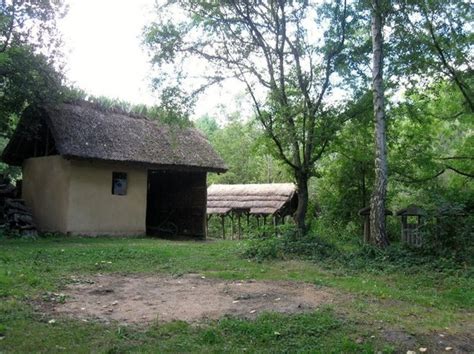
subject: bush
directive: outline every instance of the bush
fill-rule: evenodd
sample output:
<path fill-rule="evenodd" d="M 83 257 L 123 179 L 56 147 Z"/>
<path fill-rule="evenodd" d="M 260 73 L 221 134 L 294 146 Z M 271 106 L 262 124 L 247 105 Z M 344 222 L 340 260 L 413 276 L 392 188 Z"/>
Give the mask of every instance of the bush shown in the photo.
<path fill-rule="evenodd" d="M 300 236 L 298 231 L 294 225 L 281 225 L 276 228 L 276 233 L 274 227 L 267 227 L 258 229 L 255 233 L 251 235 L 244 248 L 244 255 L 249 258 L 253 258 L 258 260 L 279 258 L 280 259 L 301 258 L 319 260 L 325 259 L 333 256 L 338 253 L 337 247 L 311 234 L 304 236 Z"/>
<path fill-rule="evenodd" d="M 357 271 L 362 270 L 374 272 L 401 271 L 408 271 L 415 272 L 427 270 L 449 273 L 457 272 L 472 273 L 473 259 L 472 246 L 457 250 L 447 247 L 428 246 L 419 248 L 412 247 L 398 243 L 394 243 L 382 250 L 372 245 L 365 245 L 357 241 L 352 243 L 354 247 L 349 249 L 336 246 L 336 244 L 311 232 L 304 236 L 300 236 L 293 225 L 284 225 L 277 228 L 276 234 L 273 228 L 259 229 L 244 243 L 243 256 L 259 261 L 270 259 L 304 259 L 319 263 L 320 266 L 342 267 L 349 271 Z M 470 229 L 469 225 L 465 225 L 465 231 Z M 427 242 L 427 246 L 435 244 Z M 469 224 L 466 217 L 465 223 Z M 346 239 L 345 235 L 340 238 Z M 351 226 L 349 231 L 353 231 Z"/>

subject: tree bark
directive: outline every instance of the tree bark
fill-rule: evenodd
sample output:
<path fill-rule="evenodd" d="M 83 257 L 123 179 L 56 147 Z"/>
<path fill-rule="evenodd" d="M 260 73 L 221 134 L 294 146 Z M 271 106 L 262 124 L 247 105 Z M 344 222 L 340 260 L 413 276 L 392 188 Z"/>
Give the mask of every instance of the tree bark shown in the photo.
<path fill-rule="evenodd" d="M 307 212 L 308 206 L 309 197 L 308 190 L 308 179 L 309 179 L 307 175 L 303 173 L 299 173 L 297 177 L 298 201 L 297 210 L 296 210 L 294 219 L 298 229 L 300 236 L 306 235 L 307 227 L 305 217 Z"/>
<path fill-rule="evenodd" d="M 384 105 L 383 66 L 383 54 L 382 17 L 382 0 L 372 0 L 372 47 L 373 57 L 372 78 L 375 127 L 375 181 L 370 203 L 370 226 L 371 240 L 378 246 L 383 248 L 389 244 L 386 231 L 385 214 L 385 207 L 387 187 L 387 162 L 386 139 L 386 119 Z"/>

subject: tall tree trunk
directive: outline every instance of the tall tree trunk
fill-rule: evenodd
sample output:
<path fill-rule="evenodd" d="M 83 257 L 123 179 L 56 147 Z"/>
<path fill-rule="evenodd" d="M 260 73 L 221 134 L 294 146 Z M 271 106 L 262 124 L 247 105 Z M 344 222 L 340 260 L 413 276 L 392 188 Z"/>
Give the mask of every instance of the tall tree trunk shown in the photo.
<path fill-rule="evenodd" d="M 384 101 L 383 72 L 383 59 L 382 14 L 383 13 L 382 4 L 383 0 L 372 0 L 372 41 L 373 63 L 372 72 L 373 100 L 375 124 L 375 180 L 374 187 L 370 203 L 370 229 L 372 241 L 379 247 L 384 247 L 389 244 L 386 232 L 385 215 L 385 206 L 387 186 L 387 163 L 386 140 L 386 131 Z"/>
<path fill-rule="evenodd" d="M 308 176 L 303 173 L 299 173 L 297 177 L 298 201 L 297 210 L 296 210 L 294 219 L 301 237 L 303 235 L 307 232 L 307 227 L 305 219 L 308 207 L 309 196 L 308 193 Z"/>

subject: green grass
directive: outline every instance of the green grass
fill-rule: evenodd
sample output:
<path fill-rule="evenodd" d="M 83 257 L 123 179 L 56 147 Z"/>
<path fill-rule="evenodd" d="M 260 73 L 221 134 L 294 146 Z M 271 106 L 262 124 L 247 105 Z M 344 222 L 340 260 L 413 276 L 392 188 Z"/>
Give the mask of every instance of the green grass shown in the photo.
<path fill-rule="evenodd" d="M 10 319 L 5 339 L 1 343 L 4 350 L 29 353 L 38 351 L 59 352 L 128 352 L 132 351 L 149 352 L 291 352 L 299 351 L 325 352 L 373 352 L 375 345 L 370 339 L 365 343 L 357 344 L 351 337 L 351 325 L 339 320 L 331 310 L 325 309 L 302 315 L 287 316 L 276 314 L 263 314 L 253 322 L 234 318 L 224 318 L 220 320 L 191 326 L 185 322 L 177 321 L 166 324 L 154 324 L 146 328 L 115 325 L 101 325 L 97 323 L 87 323 L 70 320 L 61 320 L 51 324 L 24 310 L 16 309 L 16 316 Z M 28 334 L 27 340 L 24 333 Z"/>
<path fill-rule="evenodd" d="M 304 261 L 267 261 L 259 263 L 242 258 L 239 250 L 242 245 L 235 241 L 197 242 L 176 242 L 145 238 L 106 238 L 53 237 L 34 241 L 0 239 L 0 335 L 5 337 L 0 342 L 0 351 L 32 352 L 41 351 L 97 352 L 155 351 L 262 352 L 306 351 L 319 352 L 372 352 L 376 350 L 391 350 L 386 344 L 370 336 L 377 334 L 372 324 L 379 323 L 422 335 L 449 327 L 452 333 L 463 330 L 463 326 L 469 322 L 474 306 L 474 282 L 467 276 L 419 271 L 403 272 L 386 272 L 356 271 L 342 267 L 335 268 Z M 107 325 L 62 319 L 51 325 L 29 303 L 40 298 L 45 291 L 58 291 L 72 276 L 100 273 L 166 273 L 170 274 L 201 273 L 207 276 L 231 280 L 256 279 L 305 281 L 330 288 L 336 295 L 336 304 L 330 308 L 323 309 L 310 314 L 290 316 L 286 315 L 266 314 L 253 321 L 230 318 L 194 325 L 178 322 L 141 327 L 122 327 L 118 324 Z M 357 344 L 356 338 L 364 338 L 363 343 Z"/>

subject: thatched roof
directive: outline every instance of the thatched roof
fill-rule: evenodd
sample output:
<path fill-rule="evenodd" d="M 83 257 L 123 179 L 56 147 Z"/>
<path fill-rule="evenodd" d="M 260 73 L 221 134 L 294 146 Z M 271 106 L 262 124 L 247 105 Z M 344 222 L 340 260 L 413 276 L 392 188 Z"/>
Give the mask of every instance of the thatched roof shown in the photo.
<path fill-rule="evenodd" d="M 238 211 L 247 210 L 252 214 L 270 215 L 275 214 L 288 215 L 294 212 L 297 201 L 296 186 L 291 183 L 277 183 L 273 184 L 247 184 L 229 185 L 219 184 L 211 185 L 208 189 L 207 214 L 226 214 L 233 211 Z"/>
<path fill-rule="evenodd" d="M 68 158 L 90 159 L 143 164 L 155 166 L 223 172 L 227 169 L 223 161 L 213 149 L 205 137 L 195 129 L 169 126 L 147 118 L 118 111 L 108 111 L 88 102 L 79 102 L 59 105 L 51 108 L 30 109 L 25 112 L 16 131 L 9 144 L 4 151 L 2 158 L 5 162 L 15 165 L 20 165 L 24 159 L 33 156 L 31 147 L 21 147 L 26 144 L 33 144 L 35 139 L 43 139 L 31 128 L 46 124 L 54 143 L 55 152 Z"/>
<path fill-rule="evenodd" d="M 416 205 L 412 204 L 411 205 L 396 212 L 396 215 L 399 216 L 426 216 L 427 214 L 425 210 Z"/>
<path fill-rule="evenodd" d="M 366 216 L 370 215 L 370 210 L 371 210 L 370 206 L 362 208 L 358 211 L 358 215 L 362 216 Z M 387 209 L 385 209 L 385 214 L 386 216 L 390 216 L 393 215 L 393 212 Z"/>

